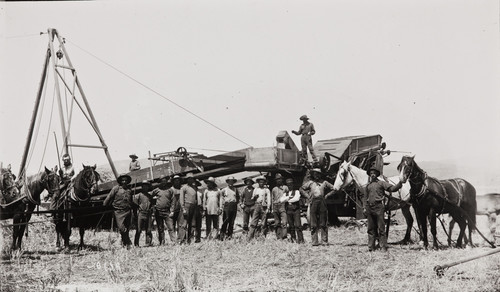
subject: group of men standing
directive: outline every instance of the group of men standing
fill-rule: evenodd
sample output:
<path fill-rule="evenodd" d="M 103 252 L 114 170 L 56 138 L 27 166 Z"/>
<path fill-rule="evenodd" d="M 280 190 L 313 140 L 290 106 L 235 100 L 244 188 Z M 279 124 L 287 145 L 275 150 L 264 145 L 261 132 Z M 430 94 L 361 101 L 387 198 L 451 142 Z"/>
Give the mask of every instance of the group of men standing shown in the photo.
<path fill-rule="evenodd" d="M 129 186 L 132 178 L 124 173 L 117 178 L 119 184 L 112 189 L 105 200 L 104 205 L 113 207 L 117 226 L 121 236 L 123 245 L 130 246 L 129 230 L 133 208 L 138 209 L 137 226 L 134 243 L 138 247 L 142 230 L 146 231 L 146 245 L 152 245 L 152 233 L 153 219 L 156 220 L 160 245 L 165 243 L 165 225 L 171 242 L 180 244 L 201 241 L 202 218 L 205 217 L 206 239 L 216 238 L 222 240 L 232 237 L 239 203 L 243 216 L 243 227 L 249 241 L 253 239 L 258 231 L 266 235 L 268 227 L 267 220 L 272 214 L 277 239 L 286 239 L 289 232 L 291 242 L 304 243 L 301 219 L 301 212 L 304 206 L 303 202 L 307 200 L 312 246 L 322 245 L 328 245 L 327 210 L 326 200 L 333 192 L 333 185 L 322 178 L 321 169 L 310 169 L 310 178 L 298 190 L 292 178 L 285 179 L 279 172 L 275 176 L 274 186 L 271 191 L 267 185 L 267 179 L 263 176 L 244 179 L 244 186 L 241 192 L 234 185 L 237 180 L 231 176 L 226 179 L 227 186 L 220 190 L 213 176 L 204 181 L 207 187 L 203 192 L 199 188 L 201 184 L 191 172 L 182 178 L 176 175 L 171 178 L 165 177 L 161 179 L 157 188 L 153 189 L 149 181 L 142 181 L 140 194 L 133 194 Z M 394 186 L 377 179 L 381 172 L 375 168 L 369 168 L 368 173 L 370 177 L 363 201 L 363 213 L 368 217 L 368 244 L 370 252 L 375 249 L 375 238 L 378 233 L 381 248 L 387 251 L 387 242 L 385 232 L 383 199 L 386 191 L 392 192 L 401 188 L 401 182 Z M 307 160 L 307 149 L 309 149 L 315 166 L 318 161 L 313 149 L 311 136 L 315 134 L 314 124 L 310 123 L 307 115 L 299 117 L 303 122 L 298 131 L 291 131 L 297 135 L 301 135 L 301 160 L 304 165 Z M 129 170 L 133 171 L 141 169 L 137 155 L 132 154 Z M 222 225 L 218 220 L 222 213 Z"/>
<path fill-rule="evenodd" d="M 247 239 L 252 240 L 259 231 L 265 235 L 269 227 L 267 221 L 268 217 L 274 217 L 274 226 L 277 239 L 286 239 L 290 233 L 291 242 L 304 243 L 301 219 L 301 213 L 304 199 L 310 203 L 310 225 L 313 245 L 319 245 L 317 231 L 321 232 L 322 244 L 328 244 L 326 198 L 330 194 L 325 194 L 325 188 L 333 189 L 331 184 L 321 179 L 321 171 L 313 168 L 311 179 L 299 189 L 292 178 L 285 179 L 279 172 L 274 178 L 274 187 L 270 190 L 267 186 L 267 179 L 261 175 L 254 180 L 250 178 L 244 178 L 245 186 L 240 190 L 234 186 L 237 180 L 231 176 L 226 179 L 227 186 L 220 190 L 213 176 L 205 180 L 206 188 L 203 193 L 199 187 L 203 184 L 190 173 L 183 177 L 176 175 L 171 178 L 165 177 L 160 179 L 158 187 L 154 189 L 149 181 L 143 181 L 140 186 L 140 192 L 136 194 L 130 187 L 131 177 L 124 173 L 117 178 L 118 185 L 112 188 L 103 205 L 113 207 L 117 227 L 121 235 L 122 244 L 126 246 L 132 245 L 129 234 L 132 210 L 137 209 L 137 224 L 134 245 L 138 246 L 142 230 L 146 232 L 146 245 L 152 245 L 152 232 L 153 220 L 156 220 L 159 244 L 165 244 L 165 226 L 171 243 L 189 243 L 194 239 L 195 243 L 201 241 L 202 218 L 205 216 L 206 238 L 224 240 L 232 237 L 239 204 L 243 214 L 243 229 L 247 234 Z M 222 223 L 218 220 L 222 213 Z"/>

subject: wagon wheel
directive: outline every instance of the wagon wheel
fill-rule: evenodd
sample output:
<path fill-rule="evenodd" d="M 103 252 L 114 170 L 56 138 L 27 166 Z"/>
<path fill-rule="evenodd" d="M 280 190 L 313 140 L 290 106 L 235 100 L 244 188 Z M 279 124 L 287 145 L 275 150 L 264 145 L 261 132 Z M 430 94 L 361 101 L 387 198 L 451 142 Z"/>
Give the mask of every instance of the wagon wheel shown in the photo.
<path fill-rule="evenodd" d="M 176 151 L 177 154 L 182 156 L 185 157 L 186 157 L 188 153 L 185 147 L 179 147 Z"/>

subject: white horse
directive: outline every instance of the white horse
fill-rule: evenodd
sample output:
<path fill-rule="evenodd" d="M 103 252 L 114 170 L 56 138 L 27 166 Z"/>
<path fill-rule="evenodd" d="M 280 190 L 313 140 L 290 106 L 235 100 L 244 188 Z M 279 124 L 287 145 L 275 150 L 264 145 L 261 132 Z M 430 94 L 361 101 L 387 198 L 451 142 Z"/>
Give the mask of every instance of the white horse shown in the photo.
<path fill-rule="evenodd" d="M 497 223 L 497 216 L 500 215 L 500 193 L 489 193 L 484 195 L 480 195 L 476 197 L 477 206 L 476 215 L 482 215 L 488 217 L 488 225 L 490 233 L 487 239 L 494 243 L 495 239 Z M 451 243 L 451 237 L 455 222 L 452 218 L 449 224 L 448 242 L 450 246 Z M 464 238 L 467 244 L 467 237 Z"/>
<path fill-rule="evenodd" d="M 366 191 L 366 186 L 369 181 L 369 177 L 366 171 L 354 166 L 349 162 L 344 161 L 340 166 L 334 184 L 334 191 L 338 191 L 343 189 L 353 183 L 354 183 L 357 189 L 364 195 Z M 410 211 L 411 204 L 409 203 L 410 195 L 410 185 L 406 181 L 398 192 L 390 193 L 390 198 L 386 207 L 386 211 L 391 211 L 401 209 L 407 224 L 407 230 L 404 239 L 399 243 L 403 244 L 407 244 L 412 242 L 410 235 L 413 224 L 413 218 Z M 400 180 L 398 176 L 387 178 L 382 176 L 378 179 L 386 181 L 394 185 Z"/>

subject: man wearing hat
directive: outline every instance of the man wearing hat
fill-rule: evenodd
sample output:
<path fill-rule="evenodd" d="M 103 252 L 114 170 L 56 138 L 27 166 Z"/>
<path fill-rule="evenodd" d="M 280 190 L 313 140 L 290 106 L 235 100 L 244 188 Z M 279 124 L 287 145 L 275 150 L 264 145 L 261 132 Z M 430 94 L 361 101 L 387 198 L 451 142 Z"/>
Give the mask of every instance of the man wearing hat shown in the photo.
<path fill-rule="evenodd" d="M 224 240 L 224 237 L 231 238 L 233 233 L 235 219 L 237 214 L 237 206 L 240 197 L 238 189 L 234 185 L 237 180 L 233 176 L 229 176 L 226 180 L 227 186 L 221 190 L 221 205 L 223 209 L 223 222 L 221 227 L 220 240 Z"/>
<path fill-rule="evenodd" d="M 271 201 L 271 195 L 269 189 L 265 186 L 266 180 L 265 176 L 260 176 L 255 179 L 258 185 L 253 191 L 252 200 L 255 200 L 255 207 L 254 211 L 252 215 L 252 219 L 248 235 L 249 242 L 255 235 L 256 230 L 261 228 L 263 224 L 265 224 L 267 213 L 269 213 L 268 205 Z"/>
<path fill-rule="evenodd" d="M 311 136 L 315 134 L 315 129 L 313 124 L 309 122 L 307 115 L 302 115 L 299 119 L 303 121 L 303 124 L 301 124 L 298 131 L 292 130 L 292 134 L 293 133 L 297 135 L 301 135 L 301 144 L 302 150 L 301 154 L 303 163 L 307 162 L 308 158 L 307 157 L 307 149 L 308 147 L 314 162 L 319 162 L 315 154 L 312 143 L 312 138 Z"/>
<path fill-rule="evenodd" d="M 219 232 L 219 216 L 222 212 L 221 204 L 221 196 L 215 180 L 213 177 L 210 177 L 204 181 L 207 186 L 203 196 L 203 208 L 205 212 L 206 220 L 206 239 L 213 239 L 212 228 L 215 230 L 217 235 Z"/>
<path fill-rule="evenodd" d="M 129 165 L 129 171 L 132 172 L 132 171 L 139 170 L 141 167 L 138 160 L 137 161 L 138 157 L 136 154 L 132 154 L 128 156 L 132 159 Z"/>
<path fill-rule="evenodd" d="M 131 213 L 131 203 L 132 205 L 131 191 L 128 185 L 131 181 L 131 177 L 126 174 L 121 174 L 117 179 L 118 185 L 113 187 L 108 195 L 104 201 L 104 206 L 109 206 L 110 204 L 113 208 L 117 227 L 120 233 L 123 246 L 130 246 L 132 243 L 129 237 L 129 229 Z"/>
<path fill-rule="evenodd" d="M 184 238 L 184 232 L 181 227 L 184 221 L 183 211 L 181 211 L 180 200 L 180 190 L 182 187 L 182 180 L 179 175 L 175 175 L 172 179 L 172 187 L 168 190 L 171 194 L 172 198 L 172 202 L 169 214 L 169 216 L 172 220 L 172 225 L 175 231 L 177 229 L 177 240 L 172 242 L 181 242 Z M 168 224 L 167 227 L 168 229 Z"/>
<path fill-rule="evenodd" d="M 195 243 L 197 243 L 201 242 L 201 235 L 202 219 L 204 210 L 203 209 L 203 194 L 200 190 L 199 188 L 202 184 L 201 183 L 197 178 L 195 181 L 197 188 L 197 207 L 195 208 L 195 212 L 192 221 L 192 225 L 196 226 L 195 227 Z"/>
<path fill-rule="evenodd" d="M 271 209 L 274 219 L 274 223 L 276 234 L 277 239 L 287 239 L 287 217 L 286 213 L 285 204 L 282 200 L 283 196 L 289 191 L 287 186 L 283 185 L 283 178 L 281 174 L 277 173 L 275 177 L 276 186 L 272 189 L 271 194 L 271 199 L 272 203 L 271 205 Z"/>
<path fill-rule="evenodd" d="M 401 188 L 403 179 L 401 177 L 399 182 L 395 185 L 391 185 L 390 183 L 378 179 L 381 172 L 376 166 L 372 166 L 367 172 L 369 176 L 369 182 L 366 187 L 366 196 L 362 199 L 363 205 L 363 212 L 367 218 L 368 247 L 370 252 L 371 251 L 375 250 L 375 238 L 378 230 L 380 247 L 381 247 L 383 251 L 387 251 L 387 238 L 385 233 L 384 210 L 384 197 L 386 196 L 385 191 L 390 192 L 395 192 Z"/>
<path fill-rule="evenodd" d="M 301 206 L 300 201 L 301 195 L 299 191 L 295 189 L 293 178 L 286 179 L 286 184 L 288 188 L 288 193 L 284 197 L 282 201 L 287 202 L 286 206 L 287 212 L 287 218 L 292 242 L 298 241 L 296 242 L 300 244 L 304 243 L 304 239 L 302 230 L 301 217 Z"/>
<path fill-rule="evenodd" d="M 146 236 L 146 245 L 151 247 L 152 243 L 152 216 L 154 207 L 152 199 L 152 195 L 150 193 L 152 186 L 150 182 L 145 179 L 141 184 L 141 192 L 134 196 L 133 201 L 138 209 L 137 223 L 137 227 L 135 235 L 134 245 L 139 246 L 140 237 L 142 230 L 145 230 Z"/>
<path fill-rule="evenodd" d="M 322 180 L 322 173 L 320 169 L 316 168 L 310 171 L 312 179 L 304 183 L 301 188 L 302 191 L 308 193 L 310 202 L 310 223 L 312 243 L 313 246 L 319 246 L 318 235 L 318 228 L 321 234 L 321 240 L 324 245 L 328 245 L 327 213 L 326 198 L 333 193 L 333 185 L 327 181 Z M 332 191 L 325 195 L 326 189 L 330 189 Z"/>
<path fill-rule="evenodd" d="M 193 222 L 198 206 L 198 187 L 195 179 L 193 173 L 188 173 L 185 178 L 187 183 L 181 187 L 179 197 L 180 208 L 182 213 L 183 218 L 182 222 L 183 223 L 179 222 L 179 233 L 182 237 L 178 239 L 180 239 L 180 243 L 184 243 L 187 239 L 187 243 L 190 243 L 192 238 L 192 232 Z"/>
<path fill-rule="evenodd" d="M 248 231 L 249 221 L 252 216 L 253 213 L 255 208 L 255 199 L 252 199 L 253 193 L 254 188 L 253 185 L 255 182 L 250 178 L 245 178 L 244 180 L 245 186 L 242 192 L 242 199 L 241 206 L 240 206 L 243 212 L 243 229 L 244 231 Z"/>
<path fill-rule="evenodd" d="M 172 242 L 176 242 L 176 238 L 174 230 L 173 219 L 169 216 L 173 201 L 173 194 L 170 190 L 171 183 L 166 176 L 160 179 L 159 186 L 153 190 L 152 194 L 154 199 L 156 199 L 155 210 L 155 218 L 157 223 L 158 235 L 160 245 L 165 244 L 165 225 L 166 223 L 171 243 Z"/>

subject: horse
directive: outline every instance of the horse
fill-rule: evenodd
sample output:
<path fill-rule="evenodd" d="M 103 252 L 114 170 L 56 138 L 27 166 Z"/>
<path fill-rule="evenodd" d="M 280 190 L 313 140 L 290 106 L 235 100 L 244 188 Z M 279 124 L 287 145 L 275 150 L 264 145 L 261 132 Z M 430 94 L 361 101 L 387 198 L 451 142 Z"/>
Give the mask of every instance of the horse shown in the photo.
<path fill-rule="evenodd" d="M 490 235 L 492 236 L 496 233 L 497 215 L 500 215 L 500 193 L 489 193 L 484 195 L 480 195 L 476 197 L 477 204 L 477 208 L 476 215 L 482 215 L 488 217 L 488 226 L 490 231 Z M 451 242 L 451 236 L 455 223 L 453 219 L 449 222 L 449 228 L 448 241 L 449 245 Z M 467 237 L 464 237 L 464 240 L 467 241 Z M 493 243 L 495 241 L 493 237 Z M 489 240 L 492 239 L 490 236 Z"/>
<path fill-rule="evenodd" d="M 476 190 L 470 183 L 465 180 L 460 178 L 441 180 L 428 176 L 426 172 L 419 167 L 414 160 L 414 156 L 403 156 L 400 163 L 397 168 L 401 175 L 406 179 L 408 179 L 411 187 L 410 192 L 411 199 L 416 208 L 424 243 L 424 247 L 428 248 L 427 231 L 427 219 L 429 218 L 433 240 L 433 248 L 438 250 L 438 244 L 436 236 L 436 217 L 440 214 L 450 214 L 460 227 L 460 232 L 458 237 L 456 246 L 461 248 L 466 226 L 469 225 L 469 233 L 470 243 L 473 247 L 472 238 L 472 230 L 476 225 L 476 211 L 477 207 L 476 198 Z"/>
<path fill-rule="evenodd" d="M 344 189 L 352 183 L 354 183 L 357 189 L 364 194 L 366 190 L 366 185 L 368 184 L 369 178 L 368 174 L 363 170 L 353 165 L 349 162 L 344 161 L 340 166 L 334 184 L 334 191 L 338 191 Z M 411 243 L 411 230 L 414 223 L 412 214 L 411 216 L 409 199 L 410 187 L 406 182 L 398 192 L 390 193 L 390 198 L 386 206 L 386 211 L 394 211 L 400 208 L 407 224 L 407 227 L 405 237 L 398 243 L 403 244 L 407 244 Z M 399 181 L 399 177 L 386 178 L 393 185 Z"/>
<path fill-rule="evenodd" d="M 63 190 L 58 198 L 54 198 L 55 202 L 56 211 L 59 210 L 64 212 L 54 212 L 54 219 L 56 227 L 56 235 L 57 233 L 56 246 L 59 248 L 61 244 L 60 237 L 63 238 L 65 248 L 69 248 L 69 240 L 71 233 L 71 227 L 79 227 L 80 241 L 78 249 L 84 248 L 84 239 L 85 229 L 89 227 L 84 217 L 86 212 L 90 207 L 89 201 L 91 196 L 97 191 L 97 183 L 100 179 L 100 175 L 95 171 L 96 166 L 89 166 L 83 165 L 83 169 L 76 176 Z M 66 211 L 68 209 L 73 209 L 70 212 Z M 74 220 L 70 220 L 72 216 Z"/>
<path fill-rule="evenodd" d="M 27 225 L 36 206 L 40 204 L 40 195 L 46 189 L 50 195 L 58 194 L 60 179 L 57 174 L 57 170 L 50 170 L 46 168 L 39 173 L 28 177 L 17 183 L 22 185 L 19 191 L 17 184 L 12 181 L 12 178 L 6 178 L 9 176 L 6 172 L 2 171 L 3 198 L 6 204 L 2 205 L 1 211 L 2 219 L 13 219 L 13 233 L 12 250 L 21 249 L 23 235 Z M 6 187 L 6 179 L 10 186 Z M 9 195 L 9 189 L 11 193 Z"/>

